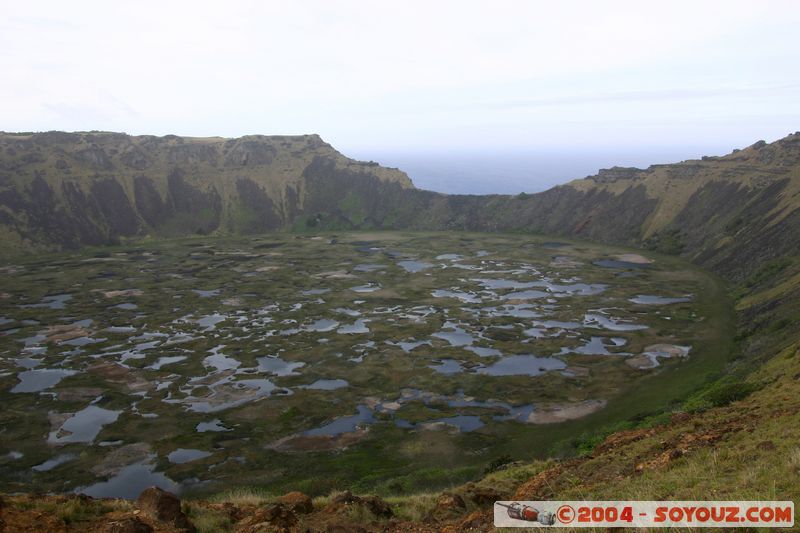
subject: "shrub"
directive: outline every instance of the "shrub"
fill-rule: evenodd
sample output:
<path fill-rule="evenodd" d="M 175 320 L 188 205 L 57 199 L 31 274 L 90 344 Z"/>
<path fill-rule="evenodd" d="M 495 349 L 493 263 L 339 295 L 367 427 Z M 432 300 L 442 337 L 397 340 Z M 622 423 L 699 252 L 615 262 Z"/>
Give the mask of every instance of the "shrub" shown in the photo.
<path fill-rule="evenodd" d="M 759 385 L 752 383 L 741 381 L 720 380 L 712 384 L 689 398 L 684 405 L 684 409 L 689 412 L 695 412 L 702 411 L 709 408 L 723 406 L 745 398 L 760 387 Z"/>
<path fill-rule="evenodd" d="M 514 460 L 510 455 L 506 454 L 491 461 L 484 471 L 484 474 L 492 473 L 500 469 Z"/>

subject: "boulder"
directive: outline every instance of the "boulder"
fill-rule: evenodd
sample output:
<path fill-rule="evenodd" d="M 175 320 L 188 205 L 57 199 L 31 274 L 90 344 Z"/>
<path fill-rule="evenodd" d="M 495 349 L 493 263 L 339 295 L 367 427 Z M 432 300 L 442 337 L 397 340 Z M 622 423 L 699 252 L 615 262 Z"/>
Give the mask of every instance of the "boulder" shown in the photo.
<path fill-rule="evenodd" d="M 362 498 L 363 505 L 375 516 L 381 518 L 390 518 L 393 516 L 393 512 L 388 503 L 378 496 L 370 496 Z"/>
<path fill-rule="evenodd" d="M 288 528 L 295 525 L 298 521 L 297 515 L 290 509 L 286 506 L 280 503 L 269 506 L 265 510 L 265 515 L 268 522 L 273 525 L 283 528 Z"/>
<path fill-rule="evenodd" d="M 181 503 L 179 498 L 173 494 L 156 487 L 151 487 L 144 490 L 137 499 L 137 506 L 144 514 L 154 520 L 168 524 L 178 529 L 191 533 L 196 531 L 194 527 L 183 512 L 181 508 Z"/>
<path fill-rule="evenodd" d="M 312 499 L 307 495 L 301 492 L 293 491 L 295 492 L 290 492 L 280 497 L 278 501 L 297 514 L 307 514 L 313 512 L 313 506 Z"/>

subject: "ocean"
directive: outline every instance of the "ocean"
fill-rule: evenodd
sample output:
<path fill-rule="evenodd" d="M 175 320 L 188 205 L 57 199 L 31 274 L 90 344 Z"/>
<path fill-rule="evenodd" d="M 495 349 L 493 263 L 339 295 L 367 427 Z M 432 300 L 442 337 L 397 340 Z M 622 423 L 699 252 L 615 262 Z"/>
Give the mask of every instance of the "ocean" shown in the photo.
<path fill-rule="evenodd" d="M 345 155 L 362 160 L 375 161 L 384 166 L 396 167 L 406 172 L 418 188 L 451 194 L 511 194 L 539 192 L 575 179 L 596 174 L 599 169 L 615 166 L 632 166 L 644 169 L 651 164 L 672 163 L 688 159 L 695 159 L 705 155 L 722 155 L 727 151 L 707 147 L 680 148 L 670 147 L 645 150 L 581 150 L 494 152 L 402 152 L 374 150 L 350 151 Z"/>

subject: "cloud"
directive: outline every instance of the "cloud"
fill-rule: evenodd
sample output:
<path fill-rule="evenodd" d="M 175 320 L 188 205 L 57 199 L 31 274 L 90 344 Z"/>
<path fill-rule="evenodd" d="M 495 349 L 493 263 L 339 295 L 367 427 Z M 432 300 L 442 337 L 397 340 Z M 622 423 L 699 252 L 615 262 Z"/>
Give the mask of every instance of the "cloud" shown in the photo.
<path fill-rule="evenodd" d="M 796 28 L 800 26 L 800 3 L 779 0 L 763 3 L 741 0 L 694 2 L 680 0 L 659 4 L 620 0 L 606 2 L 503 0 L 493 3 L 478 0 L 390 3 L 361 0 L 287 2 L 254 0 L 186 0 L 125 2 L 40 0 L 33 2 L 7 2 L 7 14 L 0 22 L 0 113 L 3 129 L 119 129 L 142 133 L 217 134 L 321 132 L 336 146 L 381 143 L 424 147 L 432 143 L 539 142 L 543 139 L 574 139 L 576 130 L 593 131 L 622 145 L 642 133 L 668 141 L 693 120 L 692 135 L 729 136 L 738 129 L 714 126 L 725 119 L 753 129 L 752 137 L 770 137 L 799 112 Z"/>
<path fill-rule="evenodd" d="M 655 90 L 622 91 L 613 93 L 605 93 L 593 94 L 588 93 L 563 96 L 552 96 L 522 100 L 503 100 L 491 102 L 475 102 L 456 106 L 452 109 L 504 109 L 580 105 L 585 104 L 618 103 L 623 104 L 637 102 L 659 102 L 746 97 L 766 98 L 777 93 L 788 93 L 800 98 L 800 84 L 788 84 L 772 86 L 750 87 L 675 88 Z"/>

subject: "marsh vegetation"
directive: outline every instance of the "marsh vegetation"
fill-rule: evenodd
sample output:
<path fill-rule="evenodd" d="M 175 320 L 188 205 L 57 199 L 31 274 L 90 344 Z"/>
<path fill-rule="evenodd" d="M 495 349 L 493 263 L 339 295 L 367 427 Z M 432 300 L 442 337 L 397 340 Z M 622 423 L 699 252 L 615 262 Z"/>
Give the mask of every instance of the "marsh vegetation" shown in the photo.
<path fill-rule="evenodd" d="M 154 242 L 23 259 L 3 267 L 0 285 L 0 468 L 3 491 L 83 491 L 96 496 L 135 496 L 141 483 L 194 493 L 210 493 L 245 485 L 306 491 L 316 496 L 343 487 L 397 494 L 434 489 L 472 479 L 498 458 L 573 454 L 586 434 L 615 422 L 660 412 L 722 367 L 730 351 L 730 307 L 716 278 L 676 258 L 650 254 L 646 257 L 603 246 L 518 235 L 446 233 L 379 233 L 200 238 Z"/>

